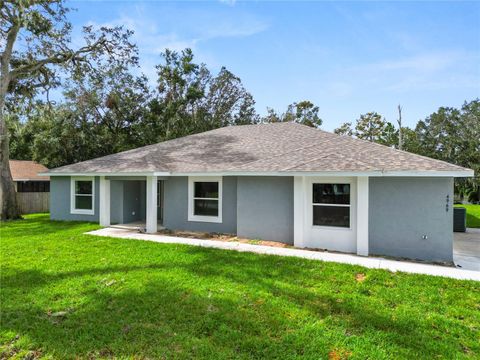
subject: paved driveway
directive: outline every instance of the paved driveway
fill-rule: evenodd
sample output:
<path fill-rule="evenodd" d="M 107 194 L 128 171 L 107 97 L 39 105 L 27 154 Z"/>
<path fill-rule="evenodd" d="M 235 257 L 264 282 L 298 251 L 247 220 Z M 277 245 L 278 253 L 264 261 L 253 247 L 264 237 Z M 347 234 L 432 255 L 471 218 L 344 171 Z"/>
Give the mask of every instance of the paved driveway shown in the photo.
<path fill-rule="evenodd" d="M 480 229 L 476 229 L 468 228 L 466 233 L 454 233 L 453 256 L 455 265 L 464 269 L 480 271 Z"/>

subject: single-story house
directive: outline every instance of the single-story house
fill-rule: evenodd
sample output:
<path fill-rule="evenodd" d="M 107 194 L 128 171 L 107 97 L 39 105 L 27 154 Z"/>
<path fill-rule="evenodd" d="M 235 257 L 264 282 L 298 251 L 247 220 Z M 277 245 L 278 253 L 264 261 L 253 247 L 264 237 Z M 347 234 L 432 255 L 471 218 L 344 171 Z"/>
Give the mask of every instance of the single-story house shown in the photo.
<path fill-rule="evenodd" d="M 226 127 L 70 165 L 50 170 L 51 184 L 51 219 L 97 221 L 104 226 L 142 221 L 148 233 L 156 233 L 160 227 L 175 230 L 229 233 L 245 238 L 280 241 L 302 248 L 313 248 L 366 255 L 372 254 L 442 261 L 452 261 L 453 177 L 473 177 L 472 170 L 377 144 L 292 123 L 275 123 Z"/>
<path fill-rule="evenodd" d="M 20 160 L 9 160 L 9 164 L 16 193 L 17 202 L 21 213 L 26 214 L 26 213 L 47 212 L 49 211 L 49 202 L 50 180 L 48 176 L 38 174 L 49 171 L 46 167 L 34 161 Z"/>

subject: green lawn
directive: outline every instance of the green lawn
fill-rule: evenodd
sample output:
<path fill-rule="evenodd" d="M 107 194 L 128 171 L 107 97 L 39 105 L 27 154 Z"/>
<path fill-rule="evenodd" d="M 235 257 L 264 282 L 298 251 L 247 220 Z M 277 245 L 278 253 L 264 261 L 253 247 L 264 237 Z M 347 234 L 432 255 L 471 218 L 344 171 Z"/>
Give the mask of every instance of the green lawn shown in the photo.
<path fill-rule="evenodd" d="M 467 227 L 474 228 L 480 228 L 480 205 L 454 205 L 457 207 L 463 207 L 467 209 Z"/>
<path fill-rule="evenodd" d="M 1 295 L 0 358 L 162 358 L 249 359 L 253 358 L 360 359 L 424 359 L 431 358 L 456 359 L 480 357 L 480 283 L 417 275 L 397 274 L 354 266 L 177 245 L 169 245 L 83 235 L 85 231 L 97 228 L 95 224 L 51 222 L 45 214 L 14 222 L 1 223 Z"/>

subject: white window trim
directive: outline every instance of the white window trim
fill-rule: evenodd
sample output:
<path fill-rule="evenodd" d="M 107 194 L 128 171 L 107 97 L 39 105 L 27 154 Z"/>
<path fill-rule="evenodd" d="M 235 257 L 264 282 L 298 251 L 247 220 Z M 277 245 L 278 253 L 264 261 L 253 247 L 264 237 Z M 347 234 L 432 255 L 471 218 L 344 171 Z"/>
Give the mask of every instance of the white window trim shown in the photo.
<path fill-rule="evenodd" d="M 311 183 L 311 201 L 312 211 L 311 226 L 314 228 L 320 228 L 329 229 L 336 230 L 334 229 L 343 230 L 352 230 L 352 183 L 349 181 L 315 181 Z M 314 184 L 346 184 L 350 185 L 350 204 L 341 204 L 319 203 L 313 203 L 313 188 Z M 337 207 L 349 207 L 349 226 L 347 227 L 336 226 L 318 225 L 313 224 L 314 220 L 313 218 L 314 214 L 313 210 L 313 206 Z"/>
<path fill-rule="evenodd" d="M 71 192 L 70 207 L 70 213 L 73 214 L 94 215 L 95 203 L 95 178 L 93 177 L 71 177 L 71 181 L 70 188 Z M 76 209 L 75 206 L 75 195 L 76 197 L 75 190 L 75 182 L 77 181 L 91 181 L 92 183 L 92 209 Z"/>
<path fill-rule="evenodd" d="M 220 176 L 189 176 L 188 179 L 188 221 L 218 223 L 222 223 L 222 212 L 223 194 L 222 187 L 223 178 Z M 210 216 L 194 215 L 194 182 L 218 182 L 218 211 L 218 216 Z M 217 200 L 212 198 L 211 200 Z"/>

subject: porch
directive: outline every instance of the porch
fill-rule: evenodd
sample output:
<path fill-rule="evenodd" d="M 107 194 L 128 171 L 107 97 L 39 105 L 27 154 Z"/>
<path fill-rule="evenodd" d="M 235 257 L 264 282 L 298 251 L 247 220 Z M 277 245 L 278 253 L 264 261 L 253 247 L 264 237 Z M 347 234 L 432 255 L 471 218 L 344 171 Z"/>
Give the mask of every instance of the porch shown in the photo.
<path fill-rule="evenodd" d="M 109 177 L 101 176 L 99 190 L 99 221 L 101 226 L 110 226 L 122 229 L 131 230 L 140 230 L 155 233 L 158 229 L 163 228 L 163 179 L 154 176 L 138 177 Z"/>
<path fill-rule="evenodd" d="M 146 221 L 144 220 L 138 220 L 140 221 L 135 221 L 127 223 L 123 223 L 115 224 L 110 225 L 111 228 L 121 229 L 126 230 L 130 230 L 134 231 L 145 232 L 146 230 Z M 165 228 L 160 220 L 157 223 L 157 230 L 164 230 Z"/>

